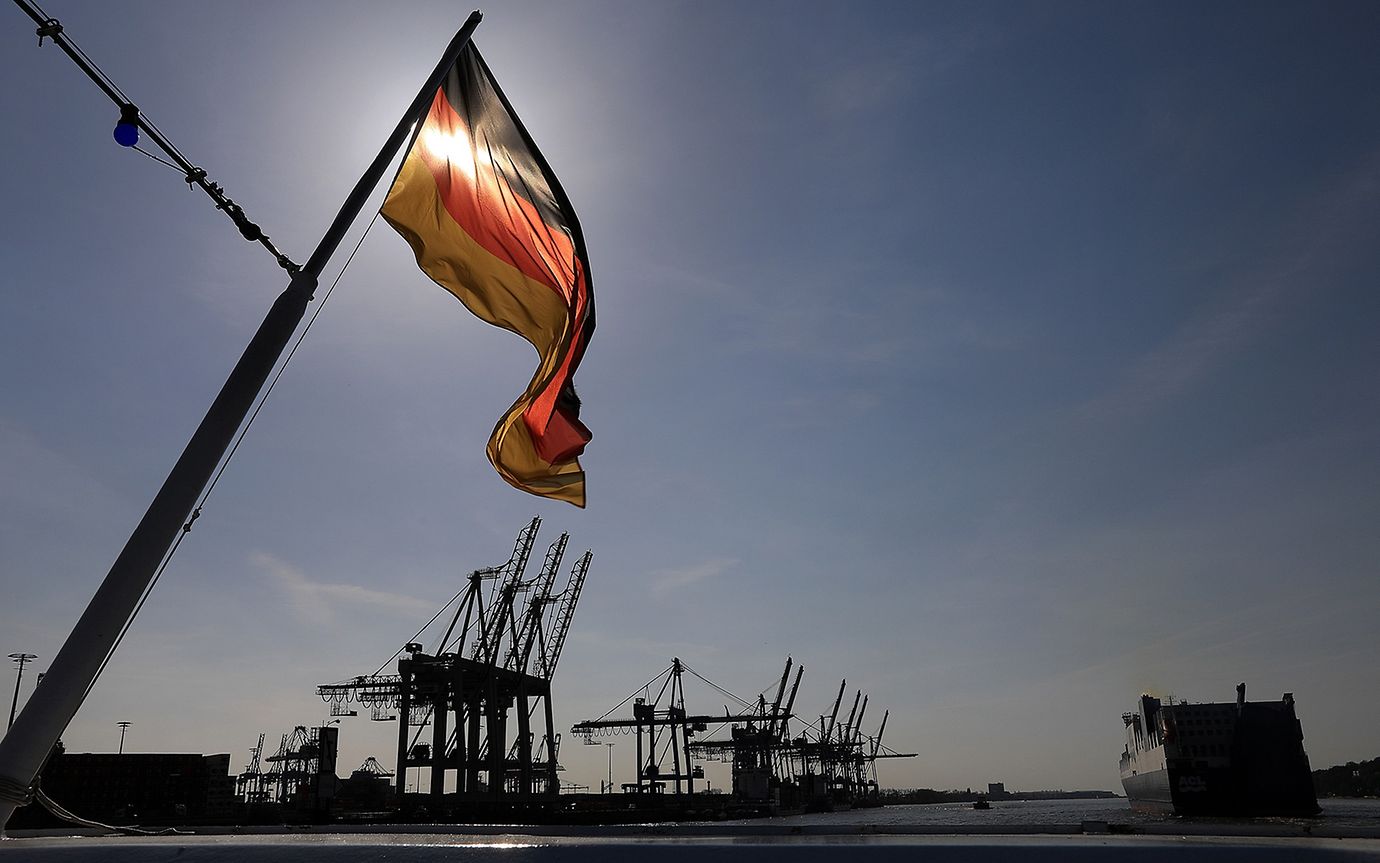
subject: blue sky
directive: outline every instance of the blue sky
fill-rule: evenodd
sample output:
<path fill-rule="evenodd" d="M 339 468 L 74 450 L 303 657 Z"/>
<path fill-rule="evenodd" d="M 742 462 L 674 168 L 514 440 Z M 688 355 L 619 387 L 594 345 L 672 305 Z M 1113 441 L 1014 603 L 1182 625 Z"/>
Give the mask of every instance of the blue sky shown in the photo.
<path fill-rule="evenodd" d="M 1377 6 L 1360 3 L 506 4 L 488 9 L 475 40 L 576 204 L 589 245 L 600 325 L 578 377 L 590 429 L 588 510 L 547 503 L 509 489 L 483 459 L 489 428 L 529 380 L 535 358 L 518 338 L 483 326 L 417 270 L 403 241 L 381 224 L 371 232 L 157 591 L 64 739 L 77 751 L 113 749 L 126 719 L 131 750 L 231 751 L 238 771 L 255 739 L 325 718 L 314 685 L 373 670 L 479 567 L 501 561 L 532 514 L 596 555 L 555 686 L 558 725 L 599 715 L 677 656 L 741 696 L 772 686 L 788 653 L 805 666 L 800 712 L 827 713 L 841 677 L 870 694 L 869 731 L 890 707 L 887 742 L 921 757 L 881 765 L 884 786 L 1118 787 L 1119 716 L 1143 689 L 1195 700 L 1227 700 L 1242 679 L 1258 699 L 1294 692 L 1315 767 L 1377 755 L 1380 379 L 1380 100 L 1375 89 Z M 0 31 L 5 117 L 0 310 L 0 648 L 52 658 L 283 281 L 277 267 L 173 172 L 113 143 L 114 108 L 13 9 Z M 303 260 L 468 9 L 440 3 L 109 4 L 50 1 L 48 12 L 294 259 Z M 356 718 L 342 730 L 342 761 L 391 760 L 391 728 Z M 598 785 L 606 753 L 566 740 L 567 779 Z"/>

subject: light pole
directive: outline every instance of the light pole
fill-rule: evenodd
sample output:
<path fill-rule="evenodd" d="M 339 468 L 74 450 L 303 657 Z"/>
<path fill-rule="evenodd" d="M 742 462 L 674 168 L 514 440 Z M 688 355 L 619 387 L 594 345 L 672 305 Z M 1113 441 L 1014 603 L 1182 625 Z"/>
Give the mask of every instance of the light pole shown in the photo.
<path fill-rule="evenodd" d="M 608 756 L 608 793 L 612 794 L 613 787 L 612 778 L 611 761 L 612 749 L 616 743 L 608 742 L 604 744 L 607 748 Z"/>
<path fill-rule="evenodd" d="M 119 754 L 123 754 L 123 745 L 127 728 L 132 724 L 130 721 L 120 721 L 116 723 L 121 729 L 120 735 Z"/>
<path fill-rule="evenodd" d="M 36 655 L 21 652 L 9 654 L 9 656 L 18 666 L 18 671 L 7 728 L 13 725 L 17 710 L 17 704 L 22 676 L 25 664 L 31 660 L 37 658 Z"/>

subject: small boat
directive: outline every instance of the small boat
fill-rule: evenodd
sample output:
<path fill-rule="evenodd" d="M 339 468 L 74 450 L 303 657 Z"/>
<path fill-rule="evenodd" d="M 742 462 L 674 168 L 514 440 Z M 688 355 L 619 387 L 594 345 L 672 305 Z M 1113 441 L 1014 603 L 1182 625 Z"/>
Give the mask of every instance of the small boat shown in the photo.
<path fill-rule="evenodd" d="M 991 805 L 985 795 L 979 795 L 974 801 L 972 805 L 973 809 L 978 810 L 987 810 L 991 808 Z"/>

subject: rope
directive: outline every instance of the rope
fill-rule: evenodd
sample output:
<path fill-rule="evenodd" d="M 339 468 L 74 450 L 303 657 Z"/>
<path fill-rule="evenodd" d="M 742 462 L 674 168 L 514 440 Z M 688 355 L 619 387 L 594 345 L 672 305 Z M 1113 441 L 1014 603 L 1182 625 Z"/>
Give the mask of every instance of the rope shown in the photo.
<path fill-rule="evenodd" d="M 690 673 L 695 677 L 719 692 L 727 696 L 740 703 L 746 707 L 751 708 L 752 704 L 701 675 L 687 664 L 682 661 L 682 668 Z"/>
<path fill-rule="evenodd" d="M 145 155 L 151 159 L 176 171 L 180 174 L 184 173 L 182 169 L 172 162 L 164 159 L 149 151 L 136 145 L 129 148 Z"/>
<path fill-rule="evenodd" d="M 34 789 L 8 777 L 0 776 L 0 801 L 14 804 L 16 808 L 27 805 L 32 802 L 34 795 Z"/>
<path fill-rule="evenodd" d="M 149 830 L 133 827 L 125 827 L 115 826 L 77 816 L 50 798 L 36 782 L 31 786 L 25 786 L 7 777 L 0 777 L 0 800 L 20 806 L 26 806 L 36 801 L 57 818 L 78 825 L 127 834 L 152 836 L 161 835 L 190 835 L 172 828 L 160 830 Z"/>
<path fill-rule="evenodd" d="M 640 693 L 647 691 L 652 683 L 656 682 L 661 676 L 670 672 L 673 668 L 668 666 L 668 668 L 658 674 L 637 690 L 635 690 L 616 705 L 608 710 L 594 722 L 598 722 L 602 721 Z"/>
<path fill-rule="evenodd" d="M 436 612 L 432 617 L 408 642 L 413 644 L 431 624 L 443 613 L 462 596 L 467 588 L 460 591 L 449 601 Z M 390 658 L 373 673 L 370 677 L 377 677 L 406 649 L 406 645 L 403 647 L 399 648 Z"/>
<path fill-rule="evenodd" d="M 378 220 L 377 212 L 363 233 L 285 358 L 279 366 L 229 451 L 225 456 L 188 520 L 182 527 L 181 533 L 165 555 L 153 578 L 101 664 L 83 696 L 83 701 L 92 690 L 172 559 L 191 530 L 194 522 L 200 517 L 202 510 L 278 382 L 358 251 Z"/>
<path fill-rule="evenodd" d="M 40 787 L 34 786 L 33 797 L 52 814 L 62 820 L 81 826 L 96 828 L 129 835 L 151 836 L 174 835 L 194 835 L 187 831 L 180 831 L 172 827 L 159 830 L 152 830 L 134 827 L 126 827 L 111 825 L 77 816 L 47 796 Z"/>

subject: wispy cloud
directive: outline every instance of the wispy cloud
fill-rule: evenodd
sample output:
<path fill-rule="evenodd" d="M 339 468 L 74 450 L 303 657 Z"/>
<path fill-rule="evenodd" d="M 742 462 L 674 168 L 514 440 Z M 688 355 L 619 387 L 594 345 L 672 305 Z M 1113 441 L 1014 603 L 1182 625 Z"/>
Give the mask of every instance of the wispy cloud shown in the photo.
<path fill-rule="evenodd" d="M 1190 389 L 1237 353 L 1265 335 L 1289 309 L 1297 294 L 1325 289 L 1330 280 L 1371 248 L 1380 196 L 1380 150 L 1376 150 L 1352 170 L 1301 203 L 1279 231 L 1272 254 L 1236 275 L 1220 300 L 1192 318 L 1132 366 L 1119 386 L 1083 405 L 1080 414 L 1089 419 L 1139 415 Z"/>
<path fill-rule="evenodd" d="M 337 610 L 342 606 L 353 606 L 375 612 L 395 612 L 400 615 L 416 617 L 435 610 L 434 603 L 404 595 L 385 592 L 354 585 L 314 581 L 299 569 L 267 553 L 257 552 L 251 556 L 251 562 L 269 576 L 288 597 L 293 610 L 305 620 L 315 623 L 327 623 L 334 619 Z"/>
<path fill-rule="evenodd" d="M 730 558 L 716 558 L 692 565 L 655 571 L 651 574 L 653 579 L 652 589 L 654 594 L 660 596 L 721 575 L 736 566 L 740 561 Z"/>
<path fill-rule="evenodd" d="M 974 26 L 959 29 L 907 32 L 889 45 L 847 62 L 820 66 L 814 95 L 821 109 L 830 117 L 870 112 L 894 111 L 897 105 L 908 105 L 939 87 L 980 50 L 991 49 L 1000 38 L 1000 31 L 990 26 Z"/>
<path fill-rule="evenodd" d="M 116 493 L 65 453 L 44 442 L 41 436 L 4 416 L 0 416 L 0 475 L 6 479 L 0 486 L 0 512 L 23 513 L 29 520 L 41 513 L 44 517 L 88 519 L 93 511 L 119 510 L 125 504 Z"/>

